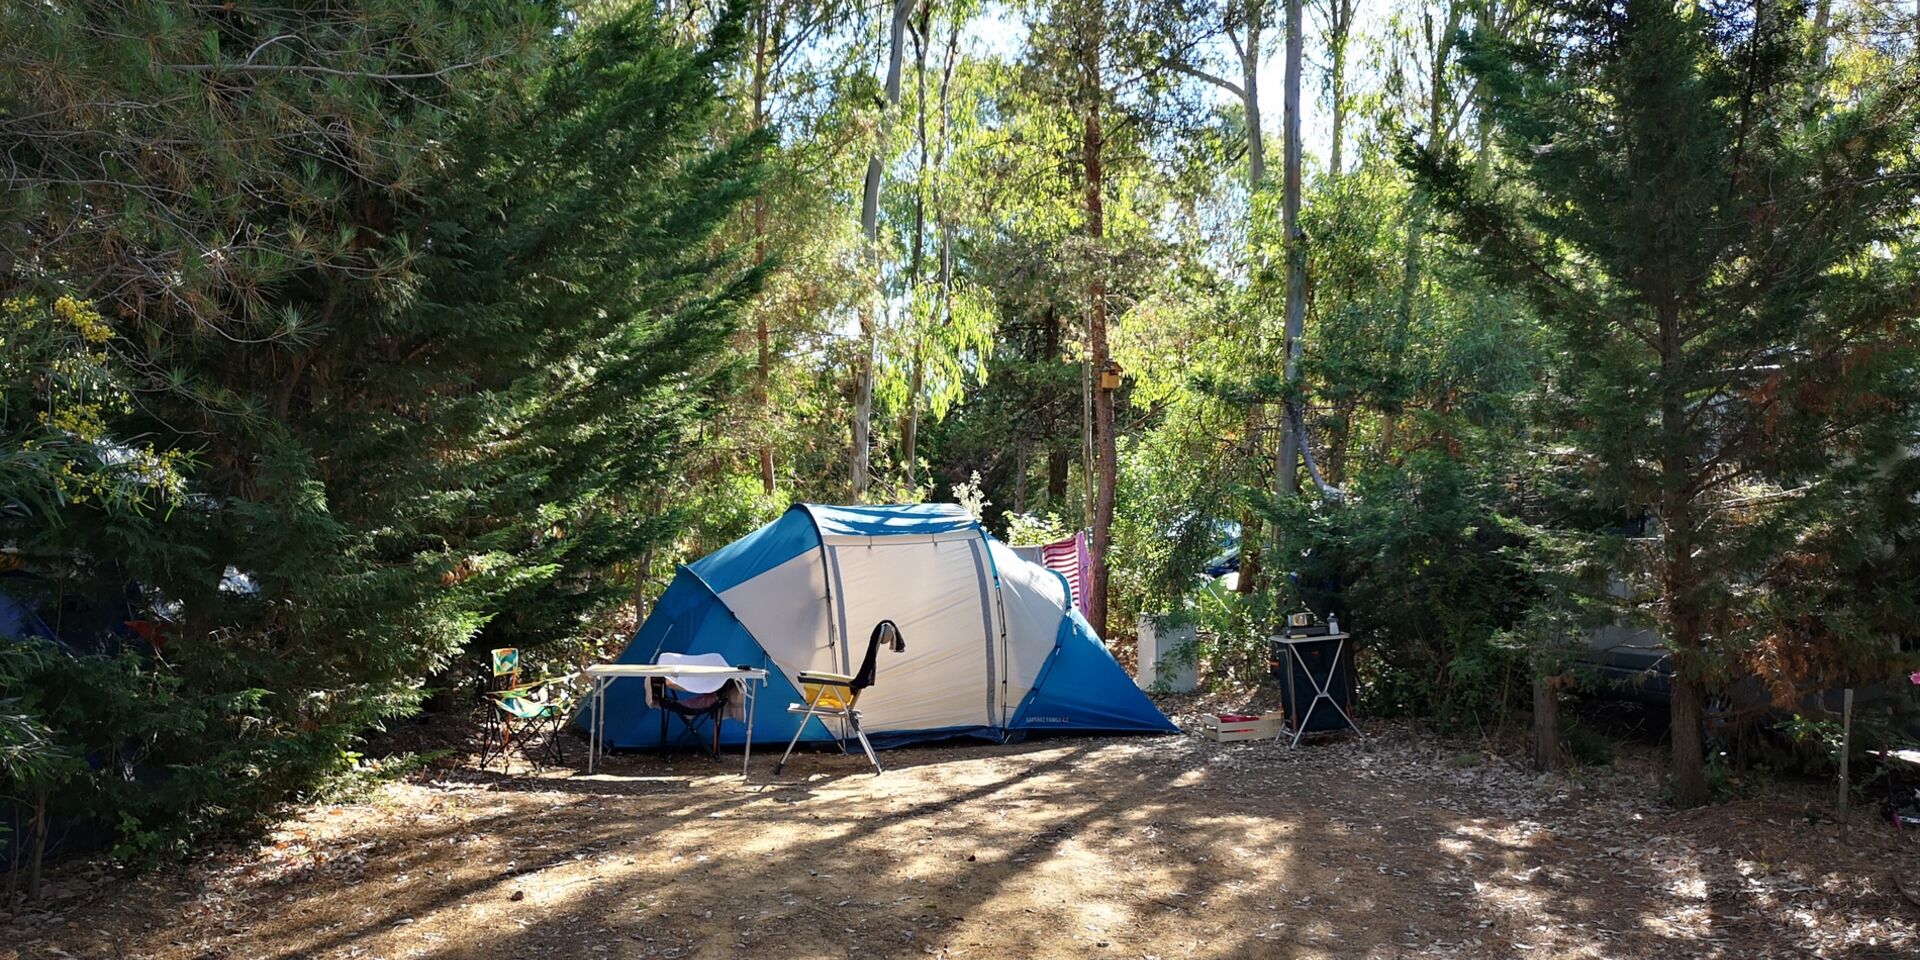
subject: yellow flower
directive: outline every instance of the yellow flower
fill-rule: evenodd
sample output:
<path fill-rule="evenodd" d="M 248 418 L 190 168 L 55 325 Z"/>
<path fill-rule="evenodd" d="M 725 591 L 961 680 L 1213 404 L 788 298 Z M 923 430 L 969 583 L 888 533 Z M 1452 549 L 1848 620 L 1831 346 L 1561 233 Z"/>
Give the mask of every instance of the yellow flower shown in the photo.
<path fill-rule="evenodd" d="M 113 333 L 102 317 L 89 303 L 85 303 L 70 296 L 62 296 L 53 304 L 53 314 L 79 331 L 83 339 L 92 344 L 103 343 L 112 338 Z"/>

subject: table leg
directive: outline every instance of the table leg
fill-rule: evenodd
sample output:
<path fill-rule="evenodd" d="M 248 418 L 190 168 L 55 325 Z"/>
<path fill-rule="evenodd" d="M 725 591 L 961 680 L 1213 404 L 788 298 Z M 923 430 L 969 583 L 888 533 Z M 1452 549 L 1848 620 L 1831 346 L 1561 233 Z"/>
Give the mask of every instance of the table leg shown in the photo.
<path fill-rule="evenodd" d="M 1294 749 L 1306 731 L 1306 726 L 1318 701 L 1317 694 L 1309 703 L 1308 707 L 1300 712 L 1294 723 L 1294 735 L 1290 743 L 1290 749 Z M 1290 657 L 1302 671 L 1308 675 L 1311 684 L 1313 680 L 1311 667 L 1295 645 L 1287 644 Z M 1288 681 L 1293 694 L 1293 701 L 1297 708 L 1297 691 L 1293 686 L 1295 680 L 1291 669 Z"/>
<path fill-rule="evenodd" d="M 1320 701 L 1324 700 L 1330 704 L 1356 734 L 1361 734 L 1358 727 L 1336 698 L 1332 697 L 1329 688 L 1336 672 L 1339 668 L 1339 661 L 1344 652 L 1345 638 L 1337 641 L 1333 657 L 1324 678 L 1316 677 L 1304 657 L 1290 644 L 1289 649 L 1301 668 L 1307 675 L 1315 691 L 1308 707 L 1300 716 L 1290 748 L 1295 747 L 1304 734 L 1307 722 Z M 1293 678 L 1289 677 L 1290 685 Z"/>
<path fill-rule="evenodd" d="M 1358 735 L 1364 737 L 1357 724 L 1339 703 L 1328 694 L 1327 698 L 1337 711 L 1348 724 L 1350 729 Z M 1344 652 L 1345 639 L 1344 638 L 1337 643 L 1332 664 L 1327 679 L 1327 685 L 1330 686 L 1335 671 L 1339 670 L 1339 661 Z"/>
<path fill-rule="evenodd" d="M 747 778 L 757 701 L 757 683 L 748 679 L 742 685 L 746 692 L 749 703 L 749 709 L 745 737 L 743 744 L 743 761 L 742 772 L 743 780 Z"/>
<path fill-rule="evenodd" d="M 593 681 L 591 701 L 593 705 L 593 716 L 590 725 L 588 768 L 589 774 L 594 771 L 602 744 L 604 733 L 604 705 L 605 679 L 596 677 Z"/>

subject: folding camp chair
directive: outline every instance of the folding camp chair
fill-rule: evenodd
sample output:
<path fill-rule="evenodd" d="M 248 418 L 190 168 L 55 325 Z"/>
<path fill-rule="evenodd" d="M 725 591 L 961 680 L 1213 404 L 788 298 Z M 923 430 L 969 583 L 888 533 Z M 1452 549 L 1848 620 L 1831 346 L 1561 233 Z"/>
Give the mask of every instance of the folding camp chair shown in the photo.
<path fill-rule="evenodd" d="M 878 775 L 884 771 L 871 744 L 860 725 L 860 715 L 855 706 L 860 694 L 874 683 L 877 671 L 877 651 L 883 643 L 896 653 L 905 651 L 904 641 L 894 621 L 882 620 L 874 627 L 859 671 L 853 676 L 823 672 L 801 672 L 798 677 L 802 684 L 805 702 L 789 704 L 788 713 L 804 713 L 786 751 L 772 770 L 777 776 L 807 728 L 808 722 L 816 717 L 837 719 L 840 725 L 839 743 L 843 752 L 847 751 L 848 731 L 856 738 Z"/>
<path fill-rule="evenodd" d="M 491 669 L 491 685 L 488 692 L 496 692 L 503 689 L 510 689 L 519 685 L 520 665 L 519 649 L 515 648 L 498 648 L 489 651 L 489 661 Z"/>
<path fill-rule="evenodd" d="M 506 686 L 486 692 L 485 697 L 489 704 L 488 726 L 479 763 L 484 770 L 495 756 L 502 758 L 504 770 L 514 741 L 544 734 L 541 754 L 534 759 L 537 766 L 544 762 L 560 763 L 564 761 L 561 728 L 572 712 L 574 698 L 569 685 L 574 675 L 546 678 L 523 684 L 519 682 L 520 670 L 519 651 L 513 647 L 490 650 L 492 673 L 496 683 L 504 681 Z"/>
<path fill-rule="evenodd" d="M 677 746 L 691 741 L 712 759 L 719 760 L 721 723 L 735 682 L 732 678 L 704 676 L 700 677 L 650 677 L 652 702 L 660 712 L 660 745 L 662 758 L 668 758 Z M 656 663 L 662 665 L 730 666 L 725 657 L 719 653 L 687 654 L 664 652 L 658 655 Z M 679 719 L 681 727 L 680 737 L 670 743 L 668 739 L 669 714 Z M 711 747 L 703 742 L 699 727 L 703 721 L 710 726 Z"/>

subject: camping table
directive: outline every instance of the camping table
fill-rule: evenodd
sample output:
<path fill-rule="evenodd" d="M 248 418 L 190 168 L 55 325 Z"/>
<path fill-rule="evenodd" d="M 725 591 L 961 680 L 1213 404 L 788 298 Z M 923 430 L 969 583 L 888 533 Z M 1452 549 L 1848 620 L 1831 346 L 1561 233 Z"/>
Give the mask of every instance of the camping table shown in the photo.
<path fill-rule="evenodd" d="M 1313 688 L 1313 697 L 1297 718 L 1289 718 L 1292 722 L 1291 732 L 1284 727 L 1276 733 L 1275 740 L 1289 732 L 1293 734 L 1290 748 L 1296 746 L 1307 729 L 1308 722 L 1321 701 L 1325 701 L 1337 711 L 1350 729 L 1359 734 L 1359 728 L 1329 689 L 1338 670 L 1349 634 L 1338 633 L 1295 637 L 1276 637 L 1272 640 L 1287 646 L 1290 661 L 1287 682 L 1291 685 L 1294 665 L 1307 676 Z M 1330 642 L 1334 644 L 1334 649 L 1323 675 L 1316 675 L 1309 661 L 1299 648 L 1304 646 Z M 1295 696 L 1292 702 L 1297 705 L 1299 697 Z"/>
<path fill-rule="evenodd" d="M 741 681 L 741 687 L 747 696 L 748 708 L 743 755 L 742 777 L 746 776 L 750 754 L 758 687 L 767 681 L 768 672 L 764 669 L 741 666 L 724 667 L 701 664 L 597 664 L 585 668 L 593 684 L 590 699 L 593 705 L 592 727 L 589 740 L 588 773 L 593 771 L 597 757 L 604 752 L 605 696 L 607 688 L 617 679 L 634 677 L 677 679 L 718 676 Z"/>

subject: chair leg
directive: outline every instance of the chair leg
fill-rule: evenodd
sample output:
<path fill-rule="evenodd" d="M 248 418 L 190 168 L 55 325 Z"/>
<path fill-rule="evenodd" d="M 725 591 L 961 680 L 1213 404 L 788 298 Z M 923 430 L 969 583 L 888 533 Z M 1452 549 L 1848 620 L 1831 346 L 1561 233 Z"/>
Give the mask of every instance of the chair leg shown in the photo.
<path fill-rule="evenodd" d="M 545 757 L 543 753 L 530 749 L 539 733 L 540 726 L 537 718 L 529 718 L 520 721 L 516 728 L 512 728 L 512 736 L 519 741 L 522 755 L 532 766 L 536 773 L 545 768 Z"/>
<path fill-rule="evenodd" d="M 674 713 L 680 722 L 678 735 L 669 740 L 667 733 L 668 721 L 666 715 L 668 711 L 662 710 L 661 750 L 663 757 L 669 758 L 685 746 L 707 754 L 714 759 L 718 759 L 719 730 L 717 713 L 709 711 L 696 712 L 690 714 Z M 707 735 L 698 729 L 702 720 L 714 724 L 711 749 L 707 743 Z"/>
<path fill-rule="evenodd" d="M 848 722 L 874 769 L 877 776 L 885 772 L 869 740 L 860 726 L 858 717 L 856 713 L 849 711 Z"/>
<path fill-rule="evenodd" d="M 702 712 L 683 718 L 683 731 L 676 744 L 686 744 L 691 749 L 707 755 L 711 759 L 718 760 L 718 725 L 716 716 L 710 712 Z M 703 721 L 712 726 L 712 747 L 707 746 L 708 737 L 698 728 Z"/>
<path fill-rule="evenodd" d="M 781 758 L 773 768 L 773 774 L 777 776 L 781 771 L 785 763 L 797 745 L 798 741 L 804 733 L 808 722 L 814 718 L 816 701 L 809 701 L 808 708 Z"/>
<path fill-rule="evenodd" d="M 544 762 L 552 766 L 564 766 L 564 757 L 558 716 L 543 719 L 537 724 L 537 728 L 544 736 L 541 753 Z"/>
<path fill-rule="evenodd" d="M 494 721 L 491 714 L 484 723 L 481 748 L 478 761 L 479 768 L 484 771 L 490 759 L 491 747 L 493 740 L 493 729 Z"/>

